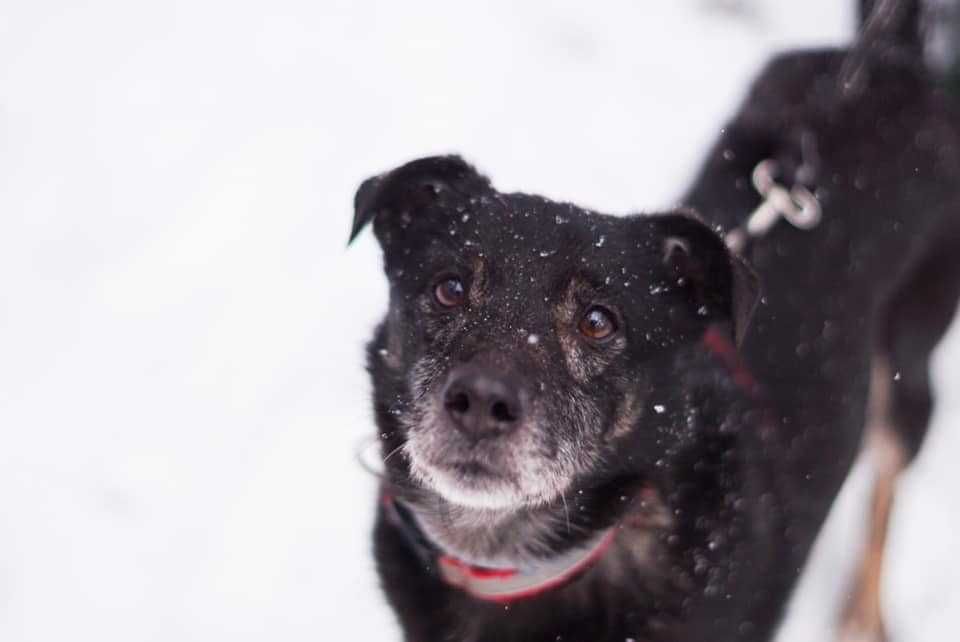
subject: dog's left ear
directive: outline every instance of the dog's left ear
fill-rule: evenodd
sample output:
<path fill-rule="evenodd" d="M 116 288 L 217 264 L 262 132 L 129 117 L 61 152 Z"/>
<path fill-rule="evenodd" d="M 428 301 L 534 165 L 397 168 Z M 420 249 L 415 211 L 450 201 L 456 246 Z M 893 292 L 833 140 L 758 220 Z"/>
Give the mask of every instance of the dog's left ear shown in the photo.
<path fill-rule="evenodd" d="M 697 218 L 691 211 L 652 217 L 662 242 L 662 252 L 663 262 L 690 291 L 698 308 L 703 309 L 711 316 L 717 315 L 729 319 L 737 346 L 741 344 L 760 298 L 759 279 L 751 267 L 739 256 L 729 250 L 720 236 Z"/>
<path fill-rule="evenodd" d="M 374 222 L 378 238 L 382 238 L 380 228 L 396 224 L 401 218 L 415 216 L 420 212 L 433 206 L 450 193 L 463 197 L 489 189 L 489 181 L 458 155 L 428 157 L 415 160 L 393 170 L 366 180 L 359 187 L 354 200 L 355 214 L 348 243 L 353 241 L 367 224 Z"/>

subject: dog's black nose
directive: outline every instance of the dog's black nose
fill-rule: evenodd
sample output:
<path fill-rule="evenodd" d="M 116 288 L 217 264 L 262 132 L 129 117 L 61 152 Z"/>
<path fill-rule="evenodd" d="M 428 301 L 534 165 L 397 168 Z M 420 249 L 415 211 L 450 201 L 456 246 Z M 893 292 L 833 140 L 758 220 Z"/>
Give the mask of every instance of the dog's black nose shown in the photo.
<path fill-rule="evenodd" d="M 463 434 L 471 439 L 476 440 L 505 434 L 517 426 L 522 418 L 523 411 L 519 388 L 509 377 L 495 374 L 479 367 L 467 365 L 459 367 L 451 373 L 444 391 L 444 406 L 455 427 Z"/>

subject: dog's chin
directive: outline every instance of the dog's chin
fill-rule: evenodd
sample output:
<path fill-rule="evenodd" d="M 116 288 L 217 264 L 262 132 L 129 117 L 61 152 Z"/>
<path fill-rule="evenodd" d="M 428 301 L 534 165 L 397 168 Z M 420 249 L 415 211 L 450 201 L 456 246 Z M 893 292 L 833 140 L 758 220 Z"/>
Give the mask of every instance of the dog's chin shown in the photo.
<path fill-rule="evenodd" d="M 494 442 L 487 444 L 466 445 L 442 430 L 424 430 L 420 429 L 410 433 L 404 448 L 404 454 L 410 465 L 409 471 L 414 481 L 450 504 L 468 509 L 508 512 L 545 505 L 555 500 L 569 487 L 572 475 L 554 460 L 530 452 L 534 449 L 527 443 Z"/>
<path fill-rule="evenodd" d="M 427 466 L 417 475 L 425 485 L 450 503 L 471 509 L 505 511 L 513 510 L 521 508 L 530 503 L 511 480 L 495 475 L 483 470 L 471 470 L 471 465 L 463 466 L 443 467 Z"/>

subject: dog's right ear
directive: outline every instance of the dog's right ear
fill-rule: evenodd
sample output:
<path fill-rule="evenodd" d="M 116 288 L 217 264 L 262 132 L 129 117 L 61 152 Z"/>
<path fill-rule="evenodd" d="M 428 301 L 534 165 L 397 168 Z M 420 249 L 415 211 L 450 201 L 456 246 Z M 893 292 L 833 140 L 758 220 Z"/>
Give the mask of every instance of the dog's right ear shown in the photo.
<path fill-rule="evenodd" d="M 731 324 L 733 335 L 737 345 L 741 345 L 760 298 L 760 286 L 758 277 L 751 267 L 740 257 L 729 250 L 718 233 L 702 222 L 696 214 L 691 211 L 648 217 L 662 236 L 663 262 L 673 274 L 683 279 L 695 306 L 702 306 L 709 313 L 717 313 Z"/>
<path fill-rule="evenodd" d="M 359 187 L 354 200 L 355 213 L 348 244 L 372 221 L 378 238 L 383 239 L 381 229 L 393 224 L 404 224 L 421 211 L 436 205 L 438 201 L 449 193 L 465 197 L 489 189 L 489 181 L 457 155 L 421 158 L 393 170 L 366 180 Z"/>

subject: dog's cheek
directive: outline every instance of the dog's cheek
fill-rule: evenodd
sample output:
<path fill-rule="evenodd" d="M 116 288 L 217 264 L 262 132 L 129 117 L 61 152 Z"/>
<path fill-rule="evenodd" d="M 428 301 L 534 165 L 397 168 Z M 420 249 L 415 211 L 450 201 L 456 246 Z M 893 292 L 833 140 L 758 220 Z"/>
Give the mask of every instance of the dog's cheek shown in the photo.
<path fill-rule="evenodd" d="M 549 474 L 555 477 L 570 478 L 588 469 L 598 455 L 603 422 L 603 414 L 592 396 L 578 387 L 557 388 L 548 398 L 542 400 L 537 423 L 540 428 L 537 432 L 536 439 L 532 440 L 531 449 L 535 451 L 534 458 L 542 464 L 536 474 Z"/>
<path fill-rule="evenodd" d="M 419 329 L 417 305 L 412 302 L 412 297 L 394 284 L 391 290 L 390 301 L 384 328 L 383 343 L 379 355 L 388 368 L 402 375 L 409 372 L 418 355 L 422 352 L 422 333 Z"/>
<path fill-rule="evenodd" d="M 550 501 L 568 489 L 577 471 L 577 457 L 571 456 L 575 450 L 574 443 L 568 437 L 568 431 L 563 427 L 554 424 L 551 430 L 540 430 L 519 435 L 514 439 L 508 452 L 511 459 L 511 467 L 522 496 L 529 502 Z"/>
<path fill-rule="evenodd" d="M 433 397 L 431 393 L 442 379 L 444 367 L 444 360 L 434 355 L 427 355 L 417 360 L 409 370 L 408 383 L 411 398 L 415 401 L 413 410 L 425 411 L 433 404 Z"/>
<path fill-rule="evenodd" d="M 417 304 L 417 314 L 411 325 L 413 331 L 417 333 L 417 340 L 424 351 L 429 350 L 435 353 L 446 350 L 464 331 L 467 319 L 466 311 L 462 310 L 447 312 L 438 312 L 429 297 L 421 297 Z"/>
<path fill-rule="evenodd" d="M 408 415 L 402 418 L 402 422 L 406 427 L 407 441 L 405 450 L 412 467 L 412 471 L 422 479 L 428 473 L 423 464 L 431 459 L 430 455 L 442 451 L 442 444 L 438 443 L 438 431 L 429 429 L 436 421 L 436 409 L 429 404 L 417 403 Z"/>
<path fill-rule="evenodd" d="M 386 349 L 380 353 L 385 362 L 403 377 L 409 398 L 423 404 L 429 402 L 430 392 L 444 380 L 450 361 L 449 356 L 450 348 L 454 343 L 463 323 L 454 315 L 438 315 L 427 302 L 420 300 L 412 311 L 408 309 L 405 314 L 396 307 L 391 308 L 385 337 Z"/>
<path fill-rule="evenodd" d="M 402 369 L 405 351 L 404 346 L 402 314 L 398 305 L 391 305 L 388 312 L 385 330 L 384 346 L 380 351 L 380 355 L 386 367 L 394 371 L 398 371 Z"/>
<path fill-rule="evenodd" d="M 462 348 L 461 344 L 469 318 L 462 312 L 438 313 L 429 301 L 421 300 L 408 326 L 410 330 L 405 338 L 407 343 L 404 349 L 409 358 L 405 365 L 407 394 L 410 400 L 404 419 L 410 434 L 422 434 L 425 448 L 432 448 L 439 432 L 434 428 L 442 423 L 439 414 L 439 395 L 451 368 L 457 361 L 453 355 Z"/>

